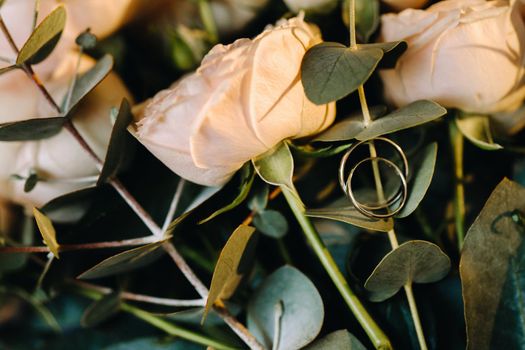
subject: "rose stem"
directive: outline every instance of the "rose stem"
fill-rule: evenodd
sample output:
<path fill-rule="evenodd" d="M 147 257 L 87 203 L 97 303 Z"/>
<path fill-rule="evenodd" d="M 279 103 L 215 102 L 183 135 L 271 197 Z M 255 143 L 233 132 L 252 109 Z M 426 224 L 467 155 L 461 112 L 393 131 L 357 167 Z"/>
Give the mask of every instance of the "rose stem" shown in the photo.
<path fill-rule="evenodd" d="M 121 303 L 120 308 L 121 310 L 131 314 L 140 319 L 166 332 L 167 334 L 184 339 L 216 349 L 229 350 L 235 350 L 236 348 L 192 331 L 178 326 L 146 311 L 125 303 Z M 98 300 L 105 294 L 87 286 L 79 286 L 78 283 L 75 289 L 78 293 L 93 300 Z"/>
<path fill-rule="evenodd" d="M 458 129 L 454 120 L 449 120 L 449 133 L 454 163 L 454 175 L 455 195 L 454 199 L 455 219 L 455 226 L 457 235 L 458 249 L 461 250 L 464 241 L 465 231 L 464 233 L 465 209 L 464 178 L 463 163 L 463 157 L 464 137 Z"/>
<path fill-rule="evenodd" d="M 390 341 L 368 313 L 358 298 L 350 288 L 345 278 L 340 271 L 332 257 L 322 241 L 318 233 L 304 212 L 303 205 L 297 200 L 298 195 L 293 193 L 287 188 L 282 185 L 281 189 L 292 211 L 299 223 L 307 239 L 320 261 L 339 291 L 344 300 L 369 337 L 372 343 L 376 349 L 392 349 Z"/>
<path fill-rule="evenodd" d="M 145 210 L 127 190 L 121 182 L 115 177 L 110 177 L 108 181 L 149 229 L 155 237 L 160 237 L 163 233 L 160 228 Z M 203 284 L 190 267 L 171 242 L 164 242 L 163 247 L 174 261 L 189 282 L 191 283 L 202 298 L 207 298 L 208 290 Z M 225 309 L 221 309 L 218 313 L 222 318 L 239 337 L 252 349 L 263 349 L 262 346 L 252 334 Z M 72 135 L 80 145 L 93 159 L 98 168 L 102 170 L 103 162 L 88 144 L 76 128 L 69 118 L 64 126 Z M 63 112 L 29 65 L 25 64 L 24 69 L 28 75 L 52 107 L 60 114 Z M 8 29 L 0 14 L 0 28 L 3 32 L 15 53 L 19 52 Z"/>
<path fill-rule="evenodd" d="M 420 347 L 422 350 L 426 350 L 427 347 L 417 307 L 412 288 L 411 283 L 407 283 L 404 288 L 408 301 L 412 317 L 416 331 Z M 372 165 L 378 200 L 380 202 L 384 202 L 385 198 L 379 167 L 377 162 L 373 160 Z M 363 84 L 358 89 L 359 98 L 364 120 L 364 126 L 367 127 L 372 120 L 370 114 L 367 103 Z M 357 49 L 357 45 L 355 31 L 355 0 L 350 0 L 349 6 L 350 16 L 350 33 L 351 49 Z M 393 250 L 399 246 L 394 228 L 388 231 L 388 237 Z M 373 141 L 369 141 L 369 146 L 370 156 L 374 158 L 378 156 Z"/>

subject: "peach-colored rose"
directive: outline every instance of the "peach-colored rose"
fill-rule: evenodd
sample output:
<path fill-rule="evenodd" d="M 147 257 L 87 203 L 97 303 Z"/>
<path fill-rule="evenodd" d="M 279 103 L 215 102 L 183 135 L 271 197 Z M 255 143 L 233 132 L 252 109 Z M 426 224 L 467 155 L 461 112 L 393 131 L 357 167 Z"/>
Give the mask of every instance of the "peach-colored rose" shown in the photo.
<path fill-rule="evenodd" d="M 173 87 L 158 94 L 148 103 L 139 117 L 137 137 L 146 147 L 172 170 L 184 178 L 200 184 L 214 186 L 223 184 L 247 161 L 267 151 L 284 139 L 307 136 L 323 130 L 334 121 L 335 104 L 316 106 L 306 98 L 300 78 L 301 61 L 307 49 L 322 40 L 316 28 L 305 23 L 302 18 L 298 17 L 280 23 L 275 27 L 270 27 L 254 39 L 241 39 L 228 46 L 216 45 L 205 58 L 196 72 L 181 79 Z"/>
<path fill-rule="evenodd" d="M 519 12 L 506 1 L 460 0 L 449 0 L 439 2 L 425 10 L 408 9 L 398 14 L 389 14 L 382 16 L 382 41 L 404 40 L 408 42 L 409 48 L 399 61 L 394 69 L 381 71 L 387 99 L 396 105 L 401 106 L 419 99 L 431 99 L 447 107 L 458 108 L 468 112 L 489 113 L 516 109 L 521 103 L 525 94 L 524 79 L 525 27 Z"/>

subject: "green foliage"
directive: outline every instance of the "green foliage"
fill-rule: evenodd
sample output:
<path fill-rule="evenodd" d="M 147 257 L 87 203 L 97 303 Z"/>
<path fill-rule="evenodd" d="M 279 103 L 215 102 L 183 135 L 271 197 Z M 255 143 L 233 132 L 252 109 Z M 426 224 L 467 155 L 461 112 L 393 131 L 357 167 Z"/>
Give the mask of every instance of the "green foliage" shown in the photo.
<path fill-rule="evenodd" d="M 234 293 L 247 269 L 246 266 L 249 262 L 250 258 L 254 251 L 256 242 L 255 230 L 252 226 L 240 225 L 231 235 L 221 252 L 213 273 L 209 294 L 206 303 L 205 312 L 203 316 L 203 321 L 206 317 L 206 315 L 214 304 L 229 299 Z"/>
<path fill-rule="evenodd" d="M 114 292 L 109 294 L 105 295 L 101 298 L 93 302 L 85 311 L 81 318 L 80 323 L 83 327 L 93 327 L 97 326 L 108 319 L 119 311 L 120 305 L 120 292 Z"/>
<path fill-rule="evenodd" d="M 56 232 L 51 220 L 40 211 L 36 208 L 33 208 L 33 213 L 40 232 L 44 241 L 46 245 L 56 258 L 59 258 L 59 251 L 60 247 L 56 239 Z"/>
<path fill-rule="evenodd" d="M 294 192 L 293 178 L 294 166 L 293 158 L 287 143 L 286 142 L 282 142 L 266 153 L 253 160 L 253 164 L 256 171 L 263 181 L 271 185 L 279 186 L 283 186 Z"/>
<path fill-rule="evenodd" d="M 48 118 L 42 118 L 30 119 L 18 122 L 0 123 L 0 141 L 15 141 L 36 140 L 48 138 L 57 134 L 62 128 L 65 122 L 65 119 L 61 117 L 52 117 Z"/>
<path fill-rule="evenodd" d="M 152 243 L 117 254 L 106 259 L 96 265 L 78 276 L 78 278 L 85 279 L 94 279 L 113 275 L 142 267 L 150 263 L 154 260 L 158 258 L 159 254 L 163 252 L 160 248 L 165 241 L 160 241 Z"/>
<path fill-rule="evenodd" d="M 115 123 L 113 127 L 103 167 L 100 174 L 97 184 L 101 184 L 108 181 L 112 178 L 118 175 L 119 171 L 129 162 L 129 147 L 130 141 L 127 129 L 128 125 L 132 122 L 133 117 L 131 113 L 131 109 L 128 101 L 125 98 L 121 103 Z"/>
<path fill-rule="evenodd" d="M 42 61 L 49 56 L 55 47 L 59 40 L 66 23 L 66 12 L 64 6 L 59 6 L 52 12 L 38 25 L 20 50 L 16 62 L 17 65 L 30 64 L 36 64 Z"/>
<path fill-rule="evenodd" d="M 262 233 L 268 236 L 275 238 L 282 238 L 288 231 L 288 223 L 286 219 L 280 212 L 273 210 L 263 210 L 254 216 L 253 222 L 256 228 Z"/>
<path fill-rule="evenodd" d="M 308 346 L 303 349 L 305 350 L 367 350 L 358 339 L 353 335 L 346 330 L 340 330 L 329 334 L 321 339 L 318 340 Z"/>
<path fill-rule="evenodd" d="M 370 300 L 375 301 L 383 301 L 393 296 L 405 285 L 413 283 L 429 283 L 438 281 L 446 276 L 450 269 L 450 260 L 437 245 L 426 241 L 414 240 L 403 244 L 386 255 L 376 267 L 365 283 L 365 288 L 371 292 Z"/>
<path fill-rule="evenodd" d="M 356 33 L 361 42 L 368 42 L 370 37 L 378 28 L 380 21 L 380 5 L 378 0 L 356 0 L 355 6 L 356 18 Z M 349 26 L 349 0 L 344 0 L 342 8 L 342 17 L 346 25 Z"/>
<path fill-rule="evenodd" d="M 455 120 L 458 130 L 470 141 L 476 146 L 485 150 L 498 150 L 503 148 L 502 146 L 494 142 L 490 127 L 489 116 L 483 115 L 468 115 L 464 114 L 462 115 L 457 115 Z"/>
<path fill-rule="evenodd" d="M 86 30 L 76 37 L 75 42 L 78 46 L 79 46 L 84 50 L 88 49 L 92 49 L 96 46 L 97 42 L 97 40 L 96 36 L 91 33 L 89 29 Z"/>
<path fill-rule="evenodd" d="M 493 191 L 480 213 L 468 231 L 461 256 L 460 269 L 467 327 L 468 349 L 521 349 L 525 343 L 525 330 L 522 325 L 525 314 L 523 302 L 525 295 L 525 281 L 523 273 L 525 266 L 525 228 L 523 219 L 525 210 L 525 188 L 505 178 Z"/>
<path fill-rule="evenodd" d="M 258 340 L 268 348 L 279 350 L 285 349 L 290 350 L 299 349 L 308 344 L 317 336 L 323 324 L 324 310 L 322 299 L 314 285 L 305 275 L 295 268 L 290 266 L 284 266 L 267 277 L 251 298 L 247 310 L 247 321 L 249 330 L 256 336 Z"/>

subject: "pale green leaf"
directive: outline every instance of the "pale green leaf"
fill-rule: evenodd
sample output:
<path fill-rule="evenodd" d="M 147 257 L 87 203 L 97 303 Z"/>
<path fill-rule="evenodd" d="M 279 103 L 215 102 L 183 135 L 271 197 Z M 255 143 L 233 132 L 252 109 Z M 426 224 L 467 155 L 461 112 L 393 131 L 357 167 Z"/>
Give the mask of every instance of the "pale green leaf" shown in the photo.
<path fill-rule="evenodd" d="M 304 348 L 304 350 L 366 350 L 366 349 L 359 340 L 345 329 L 343 329 L 331 333 L 321 339 L 318 340 Z"/>
<path fill-rule="evenodd" d="M 456 117 L 456 124 L 460 132 L 470 141 L 479 148 L 486 150 L 498 150 L 503 148 L 502 146 L 494 142 L 490 128 L 489 116 L 483 115 L 464 115 Z"/>
<path fill-rule="evenodd" d="M 273 238 L 280 238 L 284 237 L 288 230 L 288 223 L 286 219 L 280 212 L 273 210 L 264 210 L 254 216 L 253 223 L 257 229 L 262 233 Z"/>
<path fill-rule="evenodd" d="M 428 283 L 435 282 L 445 277 L 448 273 L 450 269 L 450 260 L 446 254 L 436 245 L 427 241 L 413 240 L 402 244 L 398 247 L 386 255 L 376 267 L 365 283 L 365 288 L 371 292 L 371 301 L 383 301 L 395 295 L 404 285 L 414 283 Z"/>
<path fill-rule="evenodd" d="M 319 105 L 338 100 L 350 94 L 366 82 L 373 72 L 383 56 L 383 50 L 376 48 L 361 47 L 357 49 L 352 49 L 338 43 L 330 42 L 324 42 L 309 49 L 305 55 L 302 62 L 301 71 L 302 81 L 306 95 L 312 102 Z"/>
<path fill-rule="evenodd" d="M 278 145 L 269 151 L 253 160 L 252 161 L 256 171 L 262 179 L 269 184 L 277 186 L 283 186 L 295 193 L 295 190 L 292 179 L 294 170 L 294 165 L 293 158 L 287 143 L 283 142 Z"/>
<path fill-rule="evenodd" d="M 299 349 L 310 343 L 317 335 L 321 329 L 324 317 L 324 306 L 320 295 L 313 283 L 301 272 L 292 266 L 284 266 L 268 276 L 252 296 L 249 301 L 247 311 L 247 322 L 248 328 L 257 339 L 268 349 L 283 350 L 294 350 Z"/>
<path fill-rule="evenodd" d="M 245 225 L 240 225 L 232 234 L 226 243 L 220 254 L 213 274 L 208 297 L 206 303 L 203 321 L 207 314 L 214 304 L 228 299 L 233 295 L 245 272 L 245 265 L 246 261 L 253 252 L 256 243 L 255 228 Z"/>
<path fill-rule="evenodd" d="M 16 62 L 18 66 L 26 63 L 31 64 L 36 64 L 44 60 L 53 50 L 59 40 L 66 23 L 66 11 L 63 6 L 59 6 L 52 12 L 38 25 L 20 50 Z"/>
<path fill-rule="evenodd" d="M 60 247 L 56 239 L 56 232 L 51 220 L 36 208 L 33 208 L 33 213 L 38 227 L 41 234 L 46 245 L 56 258 L 59 258 L 59 251 Z"/>
<path fill-rule="evenodd" d="M 487 349 L 522 349 L 525 344 L 525 329 L 524 325 L 525 313 L 525 214 L 525 188 L 505 178 L 492 193 L 478 216 L 468 231 L 462 251 L 459 267 L 462 285 L 468 343 L 468 349 L 482 350 Z"/>

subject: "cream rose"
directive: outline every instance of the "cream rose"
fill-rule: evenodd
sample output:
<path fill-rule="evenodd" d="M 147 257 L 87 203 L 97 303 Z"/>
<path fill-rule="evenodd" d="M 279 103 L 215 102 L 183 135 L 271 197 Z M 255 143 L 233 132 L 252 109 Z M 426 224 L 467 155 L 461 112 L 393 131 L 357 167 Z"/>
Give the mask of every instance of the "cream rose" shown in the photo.
<path fill-rule="evenodd" d="M 146 106 L 140 115 L 136 135 L 143 144 L 172 170 L 184 178 L 203 185 L 215 186 L 223 184 L 247 161 L 267 151 L 284 139 L 307 136 L 323 130 L 333 122 L 335 113 L 335 104 L 316 106 L 305 97 L 300 77 L 301 61 L 307 49 L 322 40 L 316 28 L 305 23 L 302 18 L 292 18 L 266 30 L 254 39 L 241 39 L 228 46 L 217 45 L 209 52 L 196 72 L 183 78 L 172 87 L 156 95 Z"/>
<path fill-rule="evenodd" d="M 421 8 L 426 5 L 429 1 L 430 0 L 383 0 L 383 2 L 393 9 L 398 11 L 403 10 L 409 8 L 417 8 L 415 9 Z"/>
<path fill-rule="evenodd" d="M 506 1 L 460 0 L 450 0 L 437 3 L 426 10 L 418 10 L 408 9 L 398 14 L 389 14 L 382 16 L 382 40 L 387 41 L 406 40 L 410 48 L 401 58 L 394 69 L 380 71 L 387 99 L 397 106 L 401 106 L 419 99 L 431 99 L 447 107 L 458 108 L 468 112 L 489 113 L 516 109 L 521 103 L 525 94 L 524 81 L 525 28 L 518 11 Z"/>
<path fill-rule="evenodd" d="M 98 171 L 93 161 L 65 129 L 56 135 L 43 140 L 22 142 L 0 142 L 0 198 L 8 199 L 26 206 L 39 206 L 60 195 L 95 184 Z M 115 74 L 111 74 L 81 102 L 75 114 L 74 123 L 98 156 L 104 158 L 112 127 L 109 115 L 110 108 L 119 105 L 122 97 L 131 98 L 126 88 Z M 20 71 L 13 71 L 0 77 L 0 123 L 39 117 L 53 116 L 55 113 L 24 73 Z M 76 65 L 77 53 L 70 53 L 62 61 L 53 74 L 43 82 L 57 102 L 60 101 L 65 94 Z M 12 175 L 27 177 L 33 169 L 42 179 L 31 192 L 23 192 L 24 181 L 16 179 Z M 91 58 L 83 57 L 80 71 L 85 71 L 95 63 Z"/>

